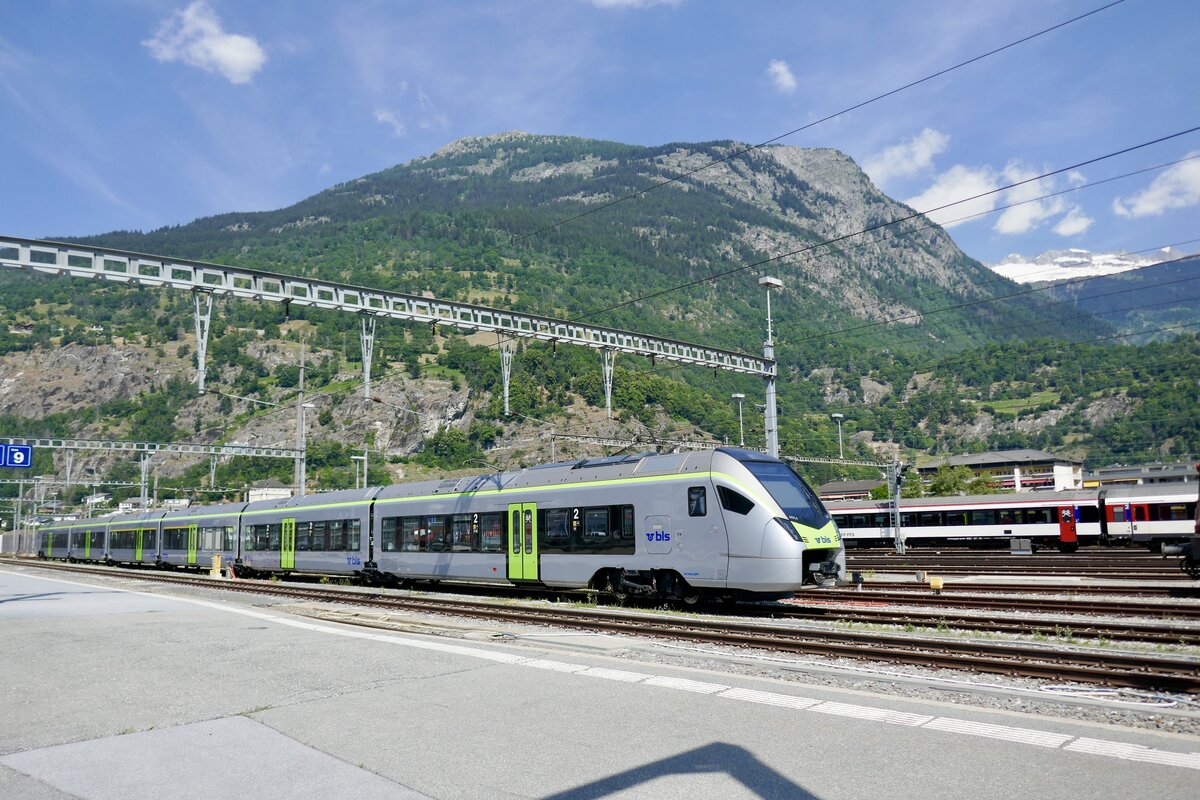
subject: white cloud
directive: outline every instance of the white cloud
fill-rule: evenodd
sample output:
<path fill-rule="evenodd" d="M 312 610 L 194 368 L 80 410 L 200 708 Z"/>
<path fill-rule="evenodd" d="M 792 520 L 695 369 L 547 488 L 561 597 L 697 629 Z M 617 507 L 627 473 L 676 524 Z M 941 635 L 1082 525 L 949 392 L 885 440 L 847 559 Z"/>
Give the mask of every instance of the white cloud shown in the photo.
<path fill-rule="evenodd" d="M 931 128 L 926 128 L 906 142 L 892 146 L 868 160 L 863 168 L 877 185 L 884 185 L 890 178 L 911 176 L 931 166 L 933 157 L 945 151 L 950 141 L 949 136 Z"/>
<path fill-rule="evenodd" d="M 407 132 L 407 127 L 396 112 L 385 109 L 375 109 L 374 116 L 377 122 L 390 126 L 394 135 L 399 138 L 405 136 Z"/>
<path fill-rule="evenodd" d="M 1075 236 L 1088 230 L 1092 224 L 1094 220 L 1086 215 L 1079 206 L 1073 206 L 1053 229 L 1055 233 L 1065 237 Z"/>
<path fill-rule="evenodd" d="M 246 84 L 267 60 L 266 54 L 254 38 L 225 32 L 217 15 L 203 0 L 195 0 L 189 6 L 162 22 L 153 38 L 142 42 L 151 52 L 154 58 L 164 62 L 179 61 L 223 76 L 234 84 Z"/>
<path fill-rule="evenodd" d="M 330 174 L 332 171 L 332 166 L 327 161 L 320 166 L 318 170 L 318 175 L 323 176 Z"/>
<path fill-rule="evenodd" d="M 1076 170 L 1071 170 L 1067 175 L 1068 182 L 1073 186 L 1081 186 L 1087 183 L 1087 178 L 1080 172 Z"/>
<path fill-rule="evenodd" d="M 771 60 L 766 71 L 772 80 L 777 90 L 784 93 L 793 93 L 797 87 L 797 81 L 789 66 L 786 62 L 779 60 Z"/>
<path fill-rule="evenodd" d="M 994 231 L 1003 234 L 1024 234 L 1039 226 L 1049 218 L 1063 212 L 1065 202 L 1060 198 L 1034 199 L 1054 191 L 1053 183 L 1051 179 L 1030 180 L 1038 175 L 1037 171 L 1012 160 L 1004 169 L 1003 178 L 1006 184 L 1028 181 L 1006 192 L 1002 201 L 1003 205 L 1021 203 L 1004 211 L 994 224 Z"/>
<path fill-rule="evenodd" d="M 1200 204 L 1200 160 L 1192 160 L 1173 166 L 1157 176 L 1147 188 L 1127 198 L 1114 198 L 1113 211 L 1120 216 L 1130 218 L 1161 215 L 1167 210 L 1187 207 Z M 1189 159 L 1200 156 L 1200 151 L 1194 151 L 1188 154 Z"/>
<path fill-rule="evenodd" d="M 998 188 L 997 177 L 994 171 L 987 167 L 973 169 L 962 165 L 956 165 L 937 177 L 934 184 L 919 195 L 904 202 L 918 211 L 923 212 L 994 190 Z M 927 214 L 930 220 L 948 228 L 967 221 L 960 218 L 990 211 L 996 207 L 996 194 L 984 197 Z"/>

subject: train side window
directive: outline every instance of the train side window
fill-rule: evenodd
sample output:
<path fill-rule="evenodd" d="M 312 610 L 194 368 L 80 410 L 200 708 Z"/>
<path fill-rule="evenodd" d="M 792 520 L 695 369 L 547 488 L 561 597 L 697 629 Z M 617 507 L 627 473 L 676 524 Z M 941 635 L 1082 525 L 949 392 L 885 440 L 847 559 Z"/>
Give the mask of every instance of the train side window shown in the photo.
<path fill-rule="evenodd" d="M 918 513 L 918 525 L 923 527 L 928 526 L 940 527 L 942 524 L 941 512 L 935 511 L 923 511 Z"/>
<path fill-rule="evenodd" d="M 410 552 L 420 551 L 425 532 L 421 527 L 421 518 L 413 516 L 411 517 L 405 517 L 401 519 L 401 529 L 402 533 L 401 542 L 401 548 L 403 551 Z"/>
<path fill-rule="evenodd" d="M 945 524 L 948 526 L 964 526 L 968 524 L 968 514 L 964 511 L 945 511 Z"/>
<path fill-rule="evenodd" d="M 1135 505 L 1132 507 L 1133 513 L 1133 521 L 1140 522 L 1149 521 L 1147 511 L 1147 506 L 1141 505 Z"/>
<path fill-rule="evenodd" d="M 872 515 L 872 522 L 870 526 L 880 528 L 887 528 L 891 526 L 891 515 L 887 514 L 880 513 Z"/>
<path fill-rule="evenodd" d="M 501 552 L 503 548 L 503 527 L 504 515 L 499 513 L 487 513 L 481 515 L 480 525 L 481 523 L 482 541 L 481 548 L 483 552 Z"/>
<path fill-rule="evenodd" d="M 559 545 L 565 543 L 569 538 L 569 519 L 571 513 L 576 513 L 579 509 L 550 509 L 545 511 L 544 517 L 542 521 L 542 541 Z"/>
<path fill-rule="evenodd" d="M 380 537 L 380 548 L 382 552 L 394 552 L 399 550 L 399 546 L 397 532 L 399 518 L 393 517 L 386 517 L 381 520 Z"/>
<path fill-rule="evenodd" d="M 901 515 L 901 527 L 910 527 L 915 526 L 914 514 L 902 512 Z"/>
<path fill-rule="evenodd" d="M 455 515 L 452 519 L 452 537 L 451 550 L 458 552 L 470 552 L 478 549 L 472 528 L 472 515 Z"/>
<path fill-rule="evenodd" d="M 706 516 L 707 511 L 706 500 L 706 487 L 688 487 L 688 501 L 689 517 Z"/>
<path fill-rule="evenodd" d="M 584 516 L 584 537 L 590 544 L 594 544 L 599 540 L 605 540 L 609 535 L 609 516 L 607 507 L 585 509 Z"/>
<path fill-rule="evenodd" d="M 621 506 L 621 523 L 620 534 L 621 538 L 628 541 L 632 541 L 635 536 L 635 515 L 633 506 L 629 505 Z"/>
<path fill-rule="evenodd" d="M 722 486 L 718 486 L 718 493 L 722 508 L 740 515 L 747 515 L 754 507 L 754 503 L 744 496 L 737 492 Z"/>
<path fill-rule="evenodd" d="M 991 525 L 996 523 L 996 512 L 993 510 L 974 510 L 970 512 L 970 525 Z"/>
<path fill-rule="evenodd" d="M 1025 524 L 1050 524 L 1056 521 L 1055 509 L 1044 507 L 1039 508 L 1029 508 L 1025 509 Z"/>

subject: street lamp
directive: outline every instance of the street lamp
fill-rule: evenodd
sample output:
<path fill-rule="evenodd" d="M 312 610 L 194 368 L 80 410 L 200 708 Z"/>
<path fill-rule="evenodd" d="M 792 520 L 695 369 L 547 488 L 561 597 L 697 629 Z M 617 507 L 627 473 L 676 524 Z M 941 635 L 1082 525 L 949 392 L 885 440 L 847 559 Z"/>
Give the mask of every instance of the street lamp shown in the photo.
<path fill-rule="evenodd" d="M 359 489 L 359 464 L 356 462 L 362 462 L 363 482 L 362 488 L 367 488 L 367 483 L 366 476 L 368 461 L 367 449 L 365 447 L 363 456 L 351 456 L 350 459 L 355 462 L 356 478 L 355 488 Z"/>
<path fill-rule="evenodd" d="M 832 413 L 830 416 L 832 420 L 836 422 L 838 427 L 839 455 L 839 459 L 844 459 L 844 455 L 842 435 L 842 426 L 844 415 L 840 413 Z"/>
<path fill-rule="evenodd" d="M 767 338 L 764 344 L 764 358 L 770 365 L 770 372 L 766 377 L 765 429 L 767 450 L 768 455 L 777 458 L 779 454 L 778 441 L 776 391 L 775 385 L 777 369 L 775 362 L 770 298 L 772 289 L 780 289 L 784 286 L 780 279 L 769 276 L 759 277 L 758 284 L 767 288 Z"/>
<path fill-rule="evenodd" d="M 739 421 L 739 447 L 745 447 L 744 437 L 743 414 L 743 402 L 746 396 L 742 393 L 735 393 L 730 396 L 737 402 Z"/>

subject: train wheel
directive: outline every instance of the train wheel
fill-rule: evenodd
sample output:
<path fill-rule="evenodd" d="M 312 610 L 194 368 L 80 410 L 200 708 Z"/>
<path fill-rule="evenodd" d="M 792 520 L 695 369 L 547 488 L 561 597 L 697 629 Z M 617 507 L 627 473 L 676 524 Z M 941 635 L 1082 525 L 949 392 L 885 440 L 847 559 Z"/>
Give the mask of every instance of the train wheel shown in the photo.
<path fill-rule="evenodd" d="M 621 576 L 614 570 L 610 570 L 607 574 L 605 580 L 604 590 L 615 598 L 619 605 L 624 605 L 627 601 L 630 593 L 620 588 L 622 583 Z"/>

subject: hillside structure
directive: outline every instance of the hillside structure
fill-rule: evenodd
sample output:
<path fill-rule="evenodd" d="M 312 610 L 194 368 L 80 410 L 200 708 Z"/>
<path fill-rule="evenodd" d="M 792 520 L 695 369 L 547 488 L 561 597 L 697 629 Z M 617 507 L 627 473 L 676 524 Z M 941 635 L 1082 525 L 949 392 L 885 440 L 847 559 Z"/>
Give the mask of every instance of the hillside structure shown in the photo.
<path fill-rule="evenodd" d="M 917 468 L 923 481 L 931 479 L 940 466 L 967 466 L 975 476 L 988 479 L 997 489 L 1017 491 L 1062 491 L 1083 488 L 1082 462 L 1042 451 L 1023 448 L 1003 451 L 994 451 L 950 457 L 939 462 L 924 465 Z"/>

